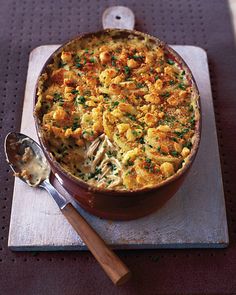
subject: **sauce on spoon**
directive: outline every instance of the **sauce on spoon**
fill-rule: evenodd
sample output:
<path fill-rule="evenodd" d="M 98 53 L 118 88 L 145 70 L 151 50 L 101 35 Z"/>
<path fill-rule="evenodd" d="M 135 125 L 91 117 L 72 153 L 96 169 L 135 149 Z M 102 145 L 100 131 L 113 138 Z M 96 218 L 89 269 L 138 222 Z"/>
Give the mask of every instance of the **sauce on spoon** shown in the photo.
<path fill-rule="evenodd" d="M 14 175 L 21 178 L 28 184 L 33 187 L 37 186 L 48 177 L 50 173 L 50 169 L 44 157 L 39 154 L 35 153 L 31 146 L 30 138 L 24 138 L 17 141 L 13 140 L 10 141 L 10 147 L 12 151 L 15 151 L 14 158 L 14 165 L 15 171 Z"/>

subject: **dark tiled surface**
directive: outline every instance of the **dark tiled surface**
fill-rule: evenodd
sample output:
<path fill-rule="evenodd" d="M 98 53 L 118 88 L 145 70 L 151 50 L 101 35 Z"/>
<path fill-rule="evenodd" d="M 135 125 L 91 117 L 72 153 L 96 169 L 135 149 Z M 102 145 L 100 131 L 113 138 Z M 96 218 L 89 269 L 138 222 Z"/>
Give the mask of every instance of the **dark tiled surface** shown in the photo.
<path fill-rule="evenodd" d="M 0 159 L 1 163 L 0 186 L 0 295 L 57 294 L 171 294 L 231 294 L 236 292 L 236 246 L 235 242 L 236 232 L 236 198 L 236 168 L 235 161 L 236 147 L 235 143 L 236 133 L 236 85 L 234 81 L 236 74 L 236 57 L 232 29 L 227 1 L 213 0 L 206 1 L 202 0 L 194 1 L 183 0 L 163 1 L 150 0 L 142 1 L 94 1 L 88 0 L 54 1 L 0 1 L 0 52 L 1 60 L 0 97 L 0 138 L 1 146 Z M 121 287 L 115 288 L 106 277 L 91 255 L 87 252 L 27 253 L 14 253 L 8 250 L 7 243 L 12 195 L 13 179 L 3 156 L 3 140 L 8 131 L 19 130 L 29 52 L 35 47 L 44 44 L 59 44 L 81 32 L 102 29 L 101 16 L 104 9 L 115 4 L 128 5 L 136 14 L 136 28 L 157 36 L 172 44 L 184 44 L 200 46 L 207 50 L 209 61 L 221 158 L 230 236 L 230 245 L 228 249 L 220 250 L 170 250 L 124 251 L 118 253 L 133 271 L 133 280 Z"/>

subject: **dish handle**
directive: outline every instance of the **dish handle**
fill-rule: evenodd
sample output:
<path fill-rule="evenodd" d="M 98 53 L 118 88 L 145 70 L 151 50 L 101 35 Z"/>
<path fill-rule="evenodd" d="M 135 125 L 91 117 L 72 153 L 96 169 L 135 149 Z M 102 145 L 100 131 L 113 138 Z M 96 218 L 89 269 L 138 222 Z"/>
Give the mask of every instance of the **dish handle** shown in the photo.
<path fill-rule="evenodd" d="M 110 28 L 123 29 L 134 30 L 135 18 L 134 14 L 130 8 L 123 6 L 114 6 L 107 8 L 103 13 L 102 20 L 103 28 L 106 29 Z"/>

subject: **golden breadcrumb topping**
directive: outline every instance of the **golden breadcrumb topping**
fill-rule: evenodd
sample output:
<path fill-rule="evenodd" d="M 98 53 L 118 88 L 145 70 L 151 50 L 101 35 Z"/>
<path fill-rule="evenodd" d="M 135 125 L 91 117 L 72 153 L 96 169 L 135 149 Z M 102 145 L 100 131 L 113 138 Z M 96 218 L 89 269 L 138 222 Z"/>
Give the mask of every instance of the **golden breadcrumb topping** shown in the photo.
<path fill-rule="evenodd" d="M 190 74 L 162 44 L 157 45 L 133 36 L 124 39 L 107 35 L 98 37 L 94 36 L 80 42 L 70 50 L 62 51 L 55 57 L 54 61 L 40 79 L 38 90 L 38 102 L 36 106 L 36 112 L 41 120 L 41 127 L 43 136 L 49 147 L 52 154 L 64 169 L 89 184 L 108 189 L 133 190 L 154 186 L 175 174 L 188 160 L 195 138 L 195 121 L 199 119 L 196 94 Z"/>

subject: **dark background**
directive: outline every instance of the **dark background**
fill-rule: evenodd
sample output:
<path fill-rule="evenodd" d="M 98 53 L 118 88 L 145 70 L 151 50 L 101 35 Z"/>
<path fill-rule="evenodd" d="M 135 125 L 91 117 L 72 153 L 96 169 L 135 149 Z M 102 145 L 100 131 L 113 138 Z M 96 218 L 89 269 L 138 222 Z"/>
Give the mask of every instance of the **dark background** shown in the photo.
<path fill-rule="evenodd" d="M 0 65 L 1 69 L 0 80 L 0 188 L 0 295 L 57 294 L 85 294 L 208 294 L 236 294 L 236 218 L 235 214 L 236 208 L 236 167 L 235 163 L 236 147 L 236 82 L 236 53 L 232 25 L 227 1 L 215 0 L 181 0 L 109 1 L 75 0 L 7 1 L 0 0 Z M 13 177 L 5 161 L 3 150 L 3 143 L 6 133 L 10 131 L 19 131 L 29 53 L 35 47 L 45 44 L 59 44 L 81 32 L 98 30 L 102 28 L 101 17 L 105 7 L 121 4 L 128 6 L 134 11 L 136 18 L 136 29 L 155 35 L 171 44 L 182 44 L 202 46 L 208 54 L 220 151 L 230 237 L 230 247 L 222 250 L 163 250 L 119 251 L 119 255 L 133 272 L 133 279 L 124 286 L 114 287 L 89 252 L 12 253 L 7 247 L 13 184 Z"/>

